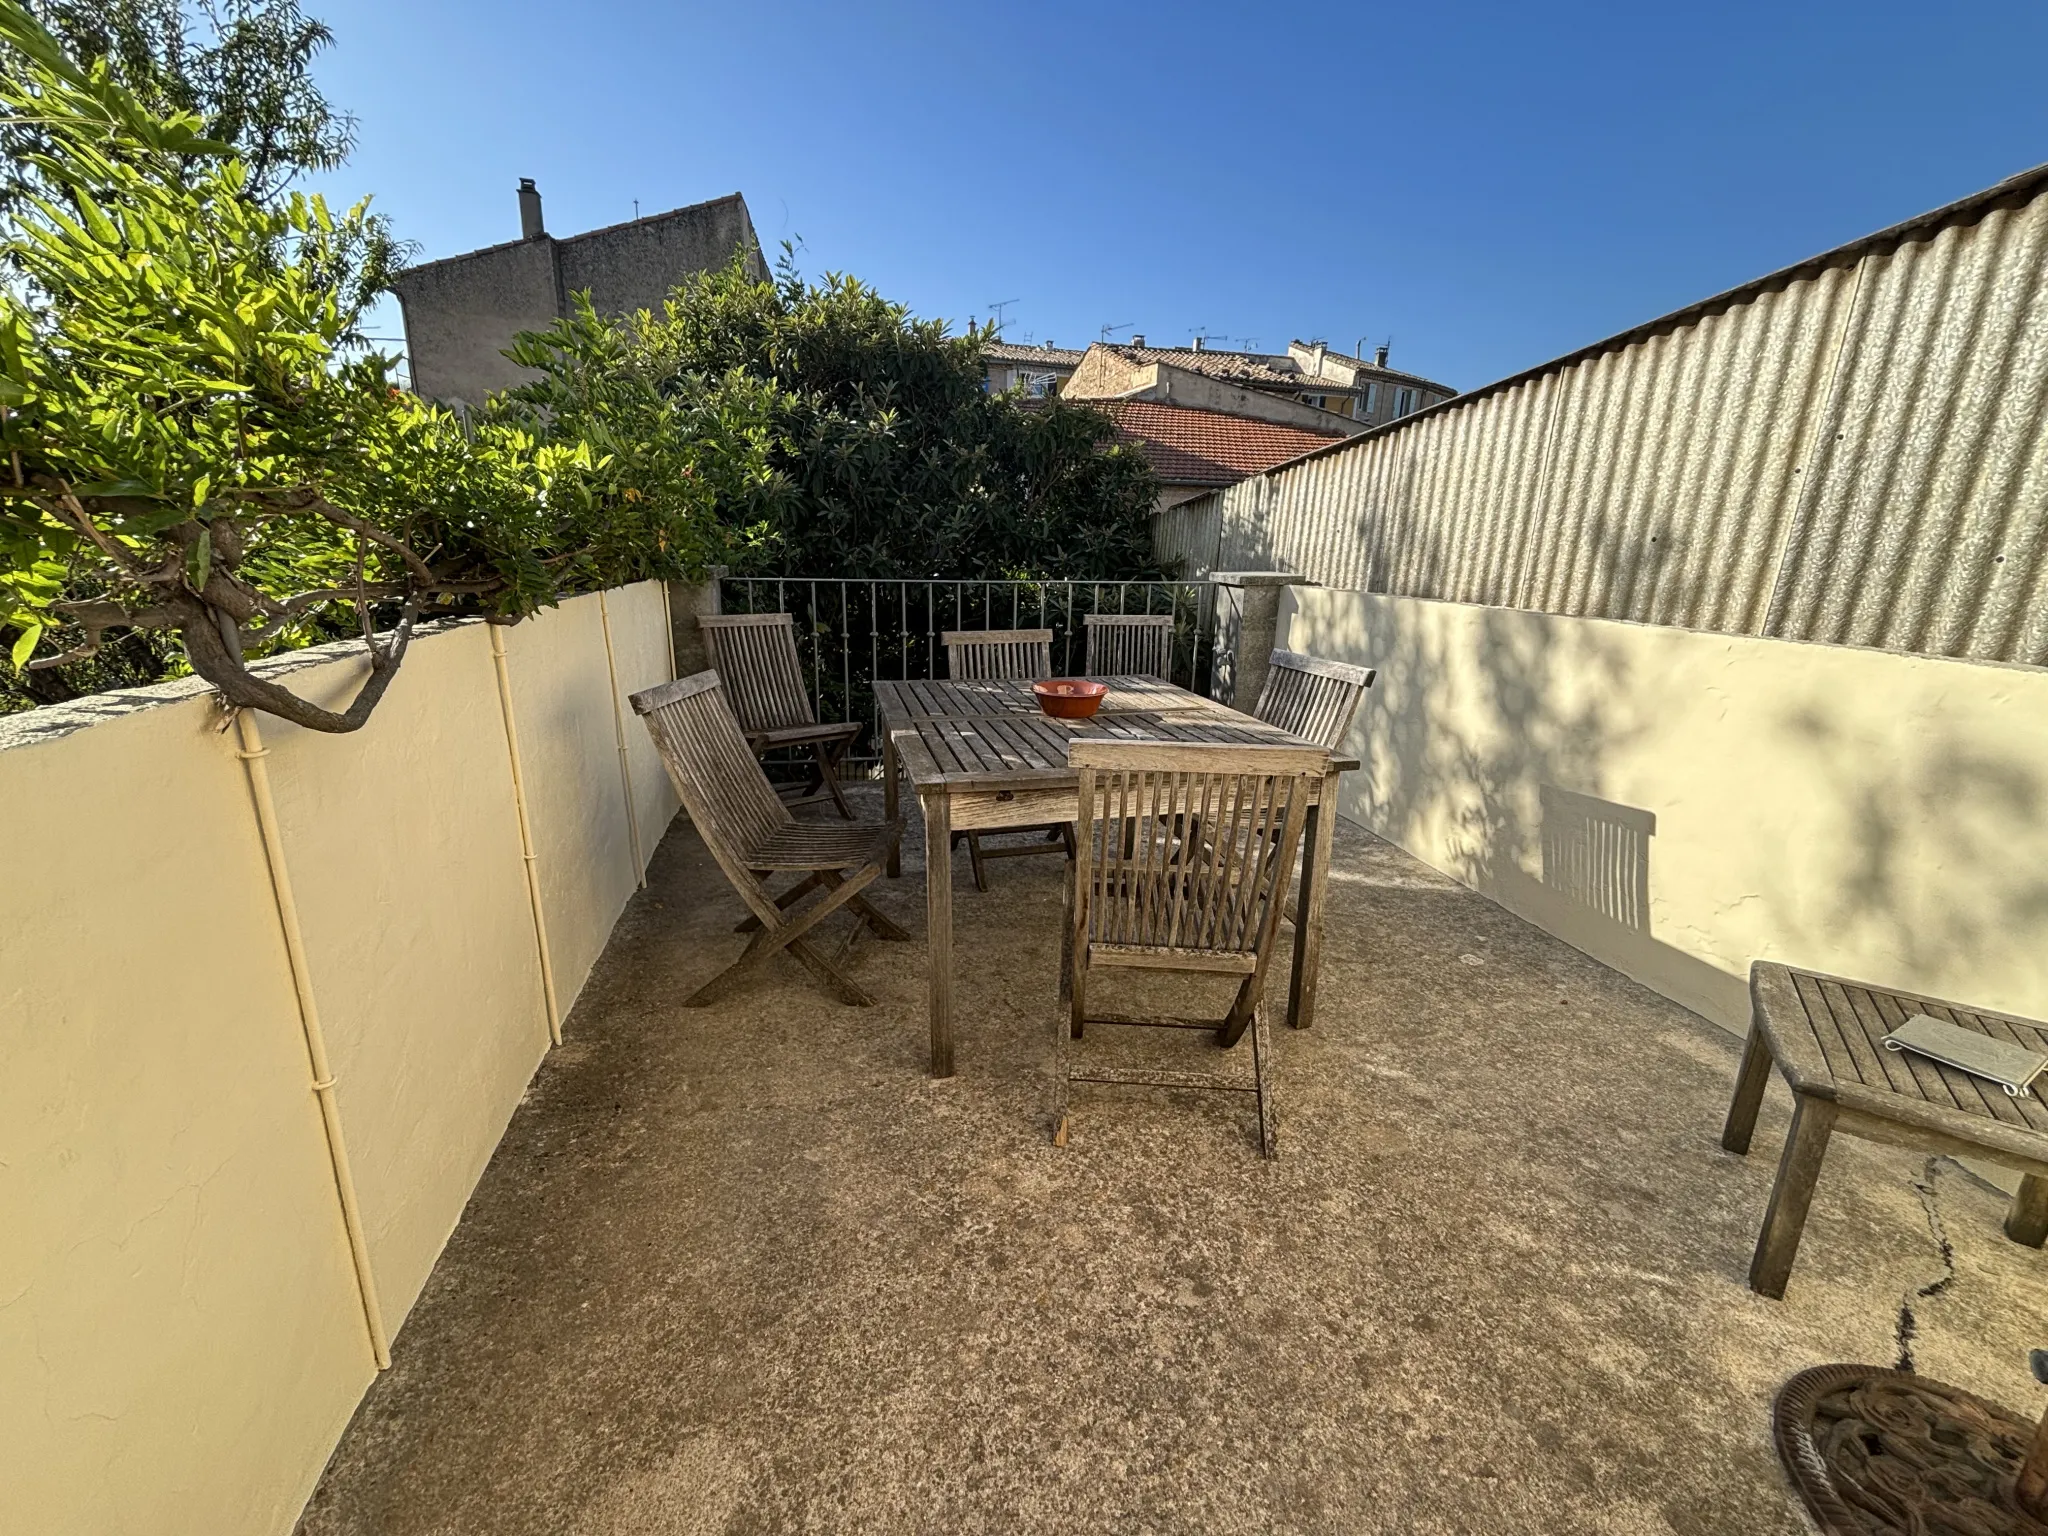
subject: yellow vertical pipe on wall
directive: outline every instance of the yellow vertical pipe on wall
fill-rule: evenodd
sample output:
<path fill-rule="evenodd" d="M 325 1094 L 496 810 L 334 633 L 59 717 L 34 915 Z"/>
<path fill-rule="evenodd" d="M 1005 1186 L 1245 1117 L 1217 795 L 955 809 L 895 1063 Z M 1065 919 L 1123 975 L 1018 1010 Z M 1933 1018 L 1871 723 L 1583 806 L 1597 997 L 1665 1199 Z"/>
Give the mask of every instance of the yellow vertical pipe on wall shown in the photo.
<path fill-rule="evenodd" d="M 636 887 L 645 888 L 645 866 L 631 781 L 622 707 L 606 595 L 601 589 L 599 593 L 600 613 L 606 652 L 619 765 L 629 827 Z"/>
<path fill-rule="evenodd" d="M 535 852 L 527 806 L 521 757 L 502 624 L 487 624 L 508 749 L 523 863 L 536 939 L 551 1044 L 561 1045 L 563 1037 Z"/>
<path fill-rule="evenodd" d="M 666 640 L 670 680 L 677 677 L 677 668 L 673 624 L 672 607 L 668 581 L 664 579 L 660 583 L 664 614 L 664 635 Z"/>
<path fill-rule="evenodd" d="M 390 1368 L 390 1352 L 335 1093 L 336 1088 L 312 987 L 294 895 L 290 884 L 266 766 L 267 753 L 253 711 L 238 709 L 236 720 L 241 747 L 236 755 L 245 763 L 292 977 L 310 1066 L 370 1343 L 377 1368 Z"/>

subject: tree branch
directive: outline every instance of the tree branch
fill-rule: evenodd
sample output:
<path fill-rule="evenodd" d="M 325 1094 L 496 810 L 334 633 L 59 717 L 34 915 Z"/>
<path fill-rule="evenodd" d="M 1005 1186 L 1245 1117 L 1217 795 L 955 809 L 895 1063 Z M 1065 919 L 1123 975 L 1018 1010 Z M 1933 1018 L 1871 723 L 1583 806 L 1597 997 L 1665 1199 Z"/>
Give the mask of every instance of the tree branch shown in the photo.
<path fill-rule="evenodd" d="M 306 492 L 304 506 L 322 517 L 399 556 L 416 582 L 425 590 L 444 590 L 444 584 L 429 564 L 404 541 L 335 506 L 316 493 Z"/>
<path fill-rule="evenodd" d="M 408 648 L 418 614 L 419 597 L 408 598 L 397 626 L 385 640 L 366 640 L 372 671 L 350 703 L 342 712 L 324 709 L 263 678 L 254 675 L 212 622 L 212 612 L 200 598 L 181 592 L 168 605 L 174 610 L 194 671 L 214 686 L 229 706 L 256 708 L 309 729 L 342 734 L 362 728 L 392 682 Z"/>

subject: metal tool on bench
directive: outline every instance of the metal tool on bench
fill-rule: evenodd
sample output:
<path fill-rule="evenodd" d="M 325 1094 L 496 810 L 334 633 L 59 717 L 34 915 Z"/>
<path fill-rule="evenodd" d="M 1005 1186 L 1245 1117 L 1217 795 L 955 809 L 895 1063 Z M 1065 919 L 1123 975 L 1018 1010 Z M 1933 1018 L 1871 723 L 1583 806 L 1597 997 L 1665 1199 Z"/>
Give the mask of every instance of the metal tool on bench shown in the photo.
<path fill-rule="evenodd" d="M 1884 1037 L 1883 1044 L 1892 1051 L 1910 1051 L 1970 1074 L 1999 1084 L 2008 1095 L 2017 1097 L 2029 1092 L 2031 1083 L 2048 1065 L 2048 1056 L 1922 1013 L 1911 1015 Z"/>

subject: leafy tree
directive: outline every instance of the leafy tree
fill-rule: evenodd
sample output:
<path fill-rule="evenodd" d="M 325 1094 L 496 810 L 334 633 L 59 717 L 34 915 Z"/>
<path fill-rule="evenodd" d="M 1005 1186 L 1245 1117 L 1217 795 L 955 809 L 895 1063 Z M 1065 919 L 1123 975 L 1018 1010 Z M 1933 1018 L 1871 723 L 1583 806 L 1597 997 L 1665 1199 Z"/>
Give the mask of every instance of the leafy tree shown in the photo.
<path fill-rule="evenodd" d="M 354 149 L 357 121 L 328 101 L 311 76 L 312 61 L 334 41 L 327 24 L 304 16 L 296 0 L 47 0 L 29 7 L 73 59 L 105 61 L 111 78 L 159 115 L 188 114 L 198 117 L 200 139 L 227 147 L 246 167 L 244 195 L 261 204 L 274 203 L 302 174 L 337 169 Z M 44 177 L 37 167 L 54 146 L 40 120 L 21 114 L 0 125 L 0 152 L 7 170 L 0 191 L 9 203 L 33 194 L 65 200 L 68 186 Z M 339 251 L 354 287 L 349 306 L 357 312 L 385 288 L 410 251 L 380 216 L 369 216 L 351 230 L 354 248 Z M 175 159 L 188 174 L 202 174 L 214 157 L 199 150 Z"/>
<path fill-rule="evenodd" d="M 203 140 L 228 145 L 249 169 L 244 195 L 271 202 L 300 174 L 337 168 L 353 149 L 356 121 L 328 102 L 311 77 L 311 63 L 334 39 L 325 23 L 305 17 L 295 0 L 42 0 L 29 6 L 73 59 L 106 61 L 110 75 L 159 112 L 198 115 Z M 0 712 L 158 680 L 178 667 L 179 649 L 168 634 L 123 628 L 112 633 L 95 653 L 62 666 L 21 673 L 0 665 Z M 74 214 L 67 185 L 44 177 L 37 167 L 55 146 L 40 116 L 14 113 L 0 120 L 0 210 L 17 209 L 30 197 L 52 198 Z M 337 250 L 351 314 L 360 315 L 410 252 L 381 217 L 373 215 L 349 226 L 354 247 Z M 73 576 L 66 598 L 87 599 L 103 594 L 90 574 Z M 0 625 L 0 658 L 21 638 L 20 628 Z M 212 162 L 211 153 L 178 157 L 189 174 Z M 21 60 L 0 59 L 0 67 L 21 68 Z"/>
<path fill-rule="evenodd" d="M 1159 485 L 1141 455 L 1117 443 L 1112 423 L 1098 411 L 1056 400 L 1034 405 L 984 392 L 986 330 L 949 336 L 943 321 L 920 319 L 849 276 L 805 283 L 786 249 L 773 281 L 753 280 L 741 262 L 686 280 L 658 314 L 644 312 L 622 325 L 601 357 L 578 321 L 525 340 L 514 356 L 556 374 L 583 369 L 627 373 L 661 391 L 688 390 L 704 378 L 751 378 L 771 390 L 773 476 L 719 496 L 722 516 L 750 535 L 751 568 L 785 573 L 899 577 L 1135 578 L 1155 574 L 1148 523 Z M 511 393 L 538 406 L 551 398 L 552 382 Z"/>
<path fill-rule="evenodd" d="M 713 514 L 713 477 L 695 474 L 691 442 L 700 425 L 730 434 L 719 479 L 743 486 L 750 454 L 768 479 L 761 391 L 723 385 L 655 392 L 623 378 L 572 422 L 496 418 L 471 428 L 393 387 L 384 358 L 345 350 L 359 319 L 348 263 L 370 217 L 364 204 L 337 215 L 316 197 L 256 198 L 245 166 L 190 113 L 163 111 L 117 81 L 105 60 L 83 68 L 14 0 L 0 0 L 0 107 L 44 136 L 29 171 L 46 193 L 19 198 L 0 228 L 0 254 L 16 280 L 0 285 L 0 623 L 14 627 L 13 663 L 37 668 L 92 654 L 112 628 L 176 634 L 192 666 L 226 699 L 329 732 L 359 728 L 390 684 L 420 615 L 461 610 L 517 619 L 577 590 L 648 577 L 691 575 L 732 546 Z M 320 614 L 353 613 L 370 657 L 371 673 L 345 710 L 325 710 L 248 669 L 248 656 L 308 639 Z M 660 448 L 631 456 L 610 451 L 645 429 Z M 31 658 L 52 631 L 72 643 L 64 654 Z"/>

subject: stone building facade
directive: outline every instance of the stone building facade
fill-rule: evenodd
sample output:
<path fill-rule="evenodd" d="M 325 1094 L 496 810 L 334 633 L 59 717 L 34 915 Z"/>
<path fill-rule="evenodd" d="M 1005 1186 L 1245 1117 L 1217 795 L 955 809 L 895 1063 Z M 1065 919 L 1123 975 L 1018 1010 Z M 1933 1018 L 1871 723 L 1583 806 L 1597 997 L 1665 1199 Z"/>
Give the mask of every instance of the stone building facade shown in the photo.
<path fill-rule="evenodd" d="M 513 386 L 532 376 L 502 355 L 518 332 L 543 328 L 569 312 L 571 295 L 588 289 L 599 312 L 618 315 L 657 306 L 689 274 L 721 267 L 740 250 L 756 275 L 766 277 L 766 268 L 744 199 L 737 194 L 560 239 L 545 231 L 539 193 L 529 179 L 519 185 L 522 239 L 407 268 L 394 282 L 404 318 L 413 389 L 423 396 L 459 406 L 477 406 L 487 394 Z"/>

